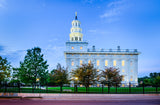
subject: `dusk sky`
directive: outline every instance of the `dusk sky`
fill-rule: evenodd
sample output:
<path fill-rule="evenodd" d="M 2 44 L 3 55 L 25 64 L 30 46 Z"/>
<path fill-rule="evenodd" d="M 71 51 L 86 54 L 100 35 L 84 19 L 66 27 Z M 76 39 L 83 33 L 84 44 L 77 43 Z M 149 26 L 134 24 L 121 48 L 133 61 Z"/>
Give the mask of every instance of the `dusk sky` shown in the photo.
<path fill-rule="evenodd" d="M 70 29 L 72 20 L 74 19 L 75 14 L 76 10 L 78 14 L 78 20 L 80 20 L 82 29 L 83 30 L 84 40 L 89 42 L 89 47 L 94 45 L 98 48 L 111 49 L 109 48 L 115 49 L 119 46 L 121 46 L 121 49 L 137 49 L 142 53 L 139 55 L 138 76 L 140 77 L 148 75 L 151 72 L 160 72 L 160 0 L 0 0 L 0 54 L 2 57 L 6 57 L 13 67 L 19 67 L 19 62 L 23 60 L 27 50 L 37 46 L 41 48 L 44 55 L 45 60 L 47 60 L 49 65 L 49 71 L 56 67 L 57 63 L 61 63 L 65 67 L 65 59 L 64 55 L 65 47 L 65 42 L 69 40 Z"/>

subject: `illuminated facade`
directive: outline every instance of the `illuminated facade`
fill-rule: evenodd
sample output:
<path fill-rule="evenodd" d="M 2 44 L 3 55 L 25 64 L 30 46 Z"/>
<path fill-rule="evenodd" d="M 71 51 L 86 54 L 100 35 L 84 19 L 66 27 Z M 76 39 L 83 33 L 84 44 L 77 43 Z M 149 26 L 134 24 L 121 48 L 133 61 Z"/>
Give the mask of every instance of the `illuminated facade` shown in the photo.
<path fill-rule="evenodd" d="M 105 67 L 114 67 L 112 66 L 119 68 L 121 76 L 122 74 L 123 76 L 123 78 L 121 86 L 128 86 L 130 81 L 131 85 L 132 86 L 136 86 L 138 82 L 138 56 L 140 53 L 136 50 L 138 49 L 129 50 L 131 49 L 120 49 L 120 46 L 117 47 L 117 49 L 96 49 L 94 45 L 92 48 L 88 48 L 88 42 L 84 41 L 83 40 L 83 36 L 81 26 L 81 24 L 77 17 L 77 13 L 75 17 L 75 18 L 72 22 L 72 26 L 70 35 L 70 39 L 67 43 L 66 41 L 66 51 L 63 53 L 65 53 L 66 65 L 70 73 L 73 69 L 74 70 L 79 66 L 83 64 L 89 63 L 93 63 L 95 68 L 96 68 L 98 73 L 100 70 L 104 70 Z"/>

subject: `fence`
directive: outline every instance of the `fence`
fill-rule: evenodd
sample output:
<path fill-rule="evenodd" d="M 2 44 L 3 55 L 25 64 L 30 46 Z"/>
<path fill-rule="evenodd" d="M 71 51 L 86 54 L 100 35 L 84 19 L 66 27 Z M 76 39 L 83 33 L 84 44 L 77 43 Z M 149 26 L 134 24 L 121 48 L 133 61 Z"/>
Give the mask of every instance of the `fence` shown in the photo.
<path fill-rule="evenodd" d="M 70 84 L 67 85 L 67 84 L 61 87 L 59 86 L 41 86 L 38 84 L 37 84 L 34 86 L 28 85 L 24 85 L 20 83 L 15 83 L 11 84 L 3 83 L 5 84 L 0 84 L 0 92 L 7 93 L 7 92 L 12 93 L 90 93 L 113 94 L 160 94 L 160 87 L 156 86 L 155 87 L 151 87 L 145 86 L 145 84 L 142 85 L 137 87 L 130 87 L 132 86 L 130 83 L 128 87 L 119 87 L 117 83 L 115 86 L 110 86 L 109 84 L 103 85 L 105 84 L 100 84 L 98 87 L 97 84 L 91 85 L 93 86 L 87 87 L 87 88 L 77 84 L 74 85 L 74 87 L 70 87 Z"/>

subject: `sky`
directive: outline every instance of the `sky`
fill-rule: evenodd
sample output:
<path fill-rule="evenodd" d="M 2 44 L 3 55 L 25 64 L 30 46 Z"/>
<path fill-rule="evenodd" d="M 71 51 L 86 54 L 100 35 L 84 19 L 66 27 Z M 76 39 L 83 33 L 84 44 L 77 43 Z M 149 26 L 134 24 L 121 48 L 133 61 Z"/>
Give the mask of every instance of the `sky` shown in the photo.
<path fill-rule="evenodd" d="M 89 42 L 89 47 L 94 45 L 98 48 L 111 49 L 109 48 L 115 49 L 119 46 L 121 46 L 121 49 L 136 49 L 140 52 L 138 64 L 138 76 L 140 77 L 149 75 L 150 72 L 160 72 L 160 0 L 0 0 L 0 56 L 6 57 L 13 67 L 19 67 L 19 63 L 24 60 L 24 57 L 26 53 L 26 50 L 35 47 L 40 47 L 42 50 L 42 52 L 49 65 L 49 70 L 54 69 L 58 62 L 65 67 L 65 59 L 64 55 L 65 47 L 65 42 L 69 40 L 70 29 L 72 20 L 74 19 L 75 13 L 77 10 L 78 16 L 78 20 L 80 20 L 82 29 L 83 30 L 84 40 Z"/>

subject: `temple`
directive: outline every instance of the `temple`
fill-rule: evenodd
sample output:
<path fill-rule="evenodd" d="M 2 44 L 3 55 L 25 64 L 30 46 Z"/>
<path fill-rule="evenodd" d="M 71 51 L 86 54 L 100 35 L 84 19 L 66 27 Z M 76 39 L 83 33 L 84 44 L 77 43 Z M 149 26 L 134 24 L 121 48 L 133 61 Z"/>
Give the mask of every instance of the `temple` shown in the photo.
<path fill-rule="evenodd" d="M 121 49 L 119 45 L 116 49 L 97 49 L 94 45 L 92 48 L 88 48 L 88 42 L 84 41 L 83 42 L 83 37 L 81 25 L 81 22 L 78 20 L 77 13 L 75 14 L 75 18 L 72 22 L 72 25 L 70 34 L 69 41 L 66 42 L 66 51 L 64 52 L 66 61 L 66 65 L 69 71 L 70 72 L 83 64 L 90 63 L 94 64 L 94 66 L 97 70 L 97 72 L 98 72 L 105 69 L 105 67 L 114 67 L 119 68 L 121 76 L 122 74 L 123 76 L 123 78 L 121 84 L 122 87 L 126 87 L 130 85 L 128 84 L 131 83 L 131 86 L 134 87 L 138 85 L 138 55 L 141 53 L 136 50 L 138 49 Z"/>

